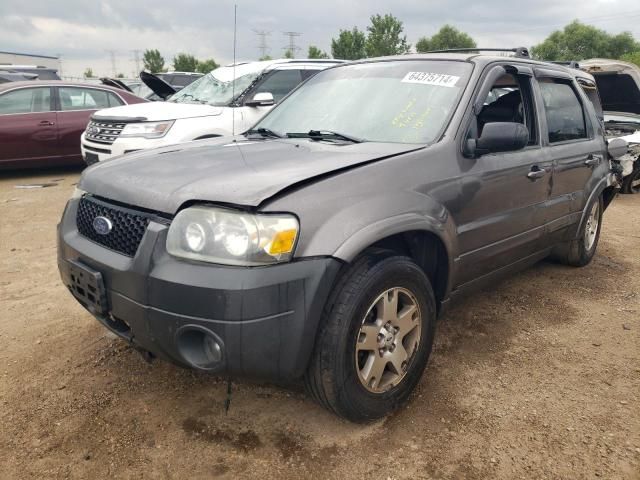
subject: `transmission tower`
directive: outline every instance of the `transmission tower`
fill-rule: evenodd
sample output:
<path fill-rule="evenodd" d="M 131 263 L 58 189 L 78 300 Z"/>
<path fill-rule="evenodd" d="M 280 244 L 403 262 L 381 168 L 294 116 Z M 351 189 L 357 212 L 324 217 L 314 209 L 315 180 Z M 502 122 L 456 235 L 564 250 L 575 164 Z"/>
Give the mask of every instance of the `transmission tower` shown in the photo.
<path fill-rule="evenodd" d="M 135 70 L 134 78 L 138 76 L 140 72 L 140 50 L 136 49 L 135 48 L 132 52 L 134 56 Z"/>
<path fill-rule="evenodd" d="M 259 38 L 259 42 L 257 47 L 260 53 L 260 58 L 265 57 L 270 49 L 267 43 L 267 37 L 272 33 L 270 31 L 258 30 L 252 30 Z"/>
<path fill-rule="evenodd" d="M 287 46 L 286 46 L 282 48 L 286 51 L 290 51 L 293 57 L 295 57 L 296 52 L 300 50 L 300 49 L 301 48 L 296 45 L 296 38 L 302 35 L 302 33 L 298 32 L 282 32 L 283 34 L 284 35 L 289 37 L 289 42 Z"/>
<path fill-rule="evenodd" d="M 115 52 L 116 54 L 115 50 L 105 50 L 110 56 L 112 71 L 113 77 L 116 77 L 117 73 L 116 65 Z"/>

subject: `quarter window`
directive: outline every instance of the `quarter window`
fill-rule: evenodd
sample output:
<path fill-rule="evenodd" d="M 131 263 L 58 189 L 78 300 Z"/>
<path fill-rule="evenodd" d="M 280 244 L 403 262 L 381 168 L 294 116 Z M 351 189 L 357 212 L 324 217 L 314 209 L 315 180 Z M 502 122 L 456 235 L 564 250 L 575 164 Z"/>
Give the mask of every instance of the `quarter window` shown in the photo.
<path fill-rule="evenodd" d="M 50 87 L 41 87 L 39 88 L 28 88 L 11 91 L 0 96 L 0 114 L 33 113 L 51 111 Z"/>
<path fill-rule="evenodd" d="M 272 73 L 256 88 L 255 93 L 268 92 L 272 94 L 276 103 L 282 99 L 302 81 L 300 70 L 280 70 Z"/>
<path fill-rule="evenodd" d="M 543 99 L 546 115 L 549 142 L 553 143 L 587 138 L 585 117 L 582 105 L 574 90 L 570 84 L 555 80 L 547 79 L 540 81 L 540 88 Z"/>
<path fill-rule="evenodd" d="M 61 111 L 78 110 L 94 110 L 116 106 L 123 104 L 114 93 L 102 90 L 86 88 L 72 87 L 60 87 L 59 91 Z"/>

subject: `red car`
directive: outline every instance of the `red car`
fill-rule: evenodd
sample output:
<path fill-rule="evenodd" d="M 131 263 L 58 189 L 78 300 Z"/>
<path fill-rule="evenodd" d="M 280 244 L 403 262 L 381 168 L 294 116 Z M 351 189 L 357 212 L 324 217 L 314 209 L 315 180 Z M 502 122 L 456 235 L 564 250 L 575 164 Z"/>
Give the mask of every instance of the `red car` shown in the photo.
<path fill-rule="evenodd" d="M 0 169 L 27 167 L 37 167 L 70 164 L 84 165 L 80 150 L 80 137 L 87 125 L 90 117 L 96 110 L 122 105 L 145 102 L 146 100 L 120 89 L 100 85 L 52 81 L 31 81 L 11 82 L 0 85 Z"/>

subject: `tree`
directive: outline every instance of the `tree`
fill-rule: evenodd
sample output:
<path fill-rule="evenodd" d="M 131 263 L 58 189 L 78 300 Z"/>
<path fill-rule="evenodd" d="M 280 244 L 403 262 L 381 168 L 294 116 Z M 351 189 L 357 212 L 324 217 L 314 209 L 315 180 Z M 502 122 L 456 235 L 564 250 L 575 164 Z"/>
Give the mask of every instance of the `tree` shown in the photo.
<path fill-rule="evenodd" d="M 284 54 L 283 58 L 289 59 L 293 59 L 294 58 L 294 54 L 292 50 L 291 49 L 287 49 Z"/>
<path fill-rule="evenodd" d="M 366 57 L 366 49 L 365 51 L 366 38 L 365 34 L 356 27 L 351 30 L 340 30 L 339 35 L 337 39 L 332 39 L 331 46 L 332 56 L 337 59 L 352 60 L 360 59 Z"/>
<path fill-rule="evenodd" d="M 576 19 L 562 29 L 555 31 L 541 43 L 533 47 L 531 51 L 534 58 L 552 61 L 580 60 L 597 57 L 617 59 L 624 55 L 640 50 L 640 45 L 628 31 L 614 36 L 593 26 L 582 24 Z"/>
<path fill-rule="evenodd" d="M 93 78 L 94 75 L 93 72 L 92 68 L 89 67 L 85 69 L 84 74 L 84 78 Z"/>
<path fill-rule="evenodd" d="M 408 52 L 411 46 L 406 42 L 406 36 L 401 36 L 403 32 L 403 22 L 390 14 L 386 14 L 383 16 L 377 14 L 370 17 L 371 23 L 367 28 L 368 34 L 366 41 L 366 53 L 368 57 L 372 57 L 403 54 Z"/>
<path fill-rule="evenodd" d="M 219 64 L 216 63 L 214 59 L 209 59 L 202 61 L 198 61 L 197 64 L 196 71 L 200 73 L 206 74 L 219 67 Z"/>
<path fill-rule="evenodd" d="M 189 54 L 183 53 L 178 53 L 173 59 L 173 67 L 175 71 L 188 72 L 196 72 L 198 64 L 198 61 L 195 56 Z"/>
<path fill-rule="evenodd" d="M 474 48 L 477 46 L 475 41 L 467 34 L 458 30 L 453 26 L 446 24 L 435 34 L 431 38 L 425 37 L 420 38 L 416 45 L 416 51 L 422 53 L 434 50 L 442 50 L 458 48 Z"/>
<path fill-rule="evenodd" d="M 261 57 L 260 56 L 259 61 L 269 61 L 274 59 L 269 55 L 265 55 Z"/>
<path fill-rule="evenodd" d="M 325 52 L 321 50 L 317 47 L 313 45 L 310 45 L 308 49 L 308 58 L 311 59 L 325 59 L 329 58 L 329 55 Z"/>
<path fill-rule="evenodd" d="M 125 78 L 125 75 L 122 73 L 118 73 L 116 76 L 116 78 Z"/>
<path fill-rule="evenodd" d="M 626 62 L 632 63 L 635 64 L 640 67 L 640 50 L 635 52 L 626 54 L 621 56 L 620 59 Z"/>
<path fill-rule="evenodd" d="M 164 71 L 164 64 L 165 60 L 157 49 L 150 49 L 144 51 L 143 58 L 144 69 L 152 73 L 158 73 Z"/>

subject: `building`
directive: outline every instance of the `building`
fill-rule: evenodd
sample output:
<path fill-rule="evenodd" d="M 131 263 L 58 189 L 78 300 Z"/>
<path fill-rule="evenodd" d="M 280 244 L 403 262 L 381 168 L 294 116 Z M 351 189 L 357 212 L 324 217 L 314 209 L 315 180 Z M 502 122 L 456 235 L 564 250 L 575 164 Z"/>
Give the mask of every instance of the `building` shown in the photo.
<path fill-rule="evenodd" d="M 61 66 L 59 57 L 10 52 L 0 51 L 0 68 L 4 65 L 33 65 L 56 69 L 60 75 Z"/>

